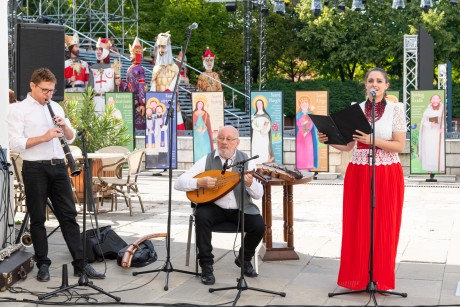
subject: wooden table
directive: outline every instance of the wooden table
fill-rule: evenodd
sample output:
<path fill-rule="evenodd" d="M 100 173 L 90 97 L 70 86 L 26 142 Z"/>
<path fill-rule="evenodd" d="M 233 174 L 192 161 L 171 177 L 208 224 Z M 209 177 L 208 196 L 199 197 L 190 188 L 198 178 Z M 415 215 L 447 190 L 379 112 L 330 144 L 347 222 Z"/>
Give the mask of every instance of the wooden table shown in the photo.
<path fill-rule="evenodd" d="M 293 185 L 302 184 L 310 182 L 313 178 L 314 173 L 311 173 L 293 182 L 289 182 L 283 179 L 273 178 L 268 181 L 264 186 L 264 195 L 262 199 L 262 214 L 266 226 L 266 230 L 264 236 L 264 244 L 259 253 L 261 256 L 263 261 L 280 260 L 298 260 L 299 257 L 294 250 L 294 232 L 293 201 Z M 283 215 L 284 225 L 283 233 L 284 243 L 272 243 L 272 208 L 271 187 L 273 186 L 283 186 Z"/>

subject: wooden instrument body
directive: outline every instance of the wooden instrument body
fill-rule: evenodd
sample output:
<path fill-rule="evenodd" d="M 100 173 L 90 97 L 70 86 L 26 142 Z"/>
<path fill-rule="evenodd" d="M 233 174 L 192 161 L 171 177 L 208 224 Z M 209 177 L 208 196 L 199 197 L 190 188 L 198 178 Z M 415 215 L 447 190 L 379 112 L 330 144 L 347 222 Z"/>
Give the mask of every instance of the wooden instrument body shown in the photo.
<path fill-rule="evenodd" d="M 187 197 L 190 201 L 198 204 L 201 203 L 212 202 L 220 198 L 228 193 L 233 190 L 238 183 L 241 175 L 237 172 L 226 171 L 225 174 L 221 174 L 221 170 L 210 170 L 199 174 L 194 177 L 195 178 L 212 177 L 217 179 L 216 187 L 212 189 L 199 188 L 195 190 L 186 192 Z"/>
<path fill-rule="evenodd" d="M 195 190 L 186 192 L 187 197 L 191 202 L 199 204 L 201 203 L 212 202 L 224 196 L 231 191 L 236 187 L 240 180 L 240 173 L 236 172 L 226 171 L 223 175 L 221 170 L 211 170 L 198 174 L 194 178 L 212 177 L 218 179 L 215 188 L 211 189 L 199 188 Z M 259 181 L 263 184 L 267 181 L 263 176 L 259 174 L 255 171 L 248 171 L 244 172 L 252 174 L 255 179 Z"/>

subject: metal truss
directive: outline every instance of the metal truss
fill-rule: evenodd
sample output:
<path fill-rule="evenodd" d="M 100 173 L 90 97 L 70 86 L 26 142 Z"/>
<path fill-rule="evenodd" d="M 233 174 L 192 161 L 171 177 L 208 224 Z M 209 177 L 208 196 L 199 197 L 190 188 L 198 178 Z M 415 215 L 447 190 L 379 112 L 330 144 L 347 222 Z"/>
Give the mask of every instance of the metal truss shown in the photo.
<path fill-rule="evenodd" d="M 116 46 L 124 53 L 126 40 L 131 41 L 138 33 L 138 0 L 40 0 L 7 0 L 11 3 L 10 7 L 16 7 L 17 11 L 16 20 L 10 26 L 12 29 L 17 22 L 36 22 L 60 24 L 65 26 L 81 34 L 80 39 L 81 46 L 88 48 L 94 47 L 94 42 L 98 37 L 113 38 Z"/>
<path fill-rule="evenodd" d="M 244 80 L 245 96 L 246 94 L 245 101 L 245 109 L 248 114 L 250 111 L 250 107 L 251 85 L 251 58 L 252 28 L 252 5 L 251 1 L 244 1 L 244 46 Z"/>
<path fill-rule="evenodd" d="M 267 56 L 266 35 L 266 17 L 263 11 L 265 5 L 266 5 L 265 1 L 260 1 L 259 6 L 259 90 L 263 90 L 266 88 L 267 76 Z"/>
<path fill-rule="evenodd" d="M 404 35 L 404 62 L 403 85 L 403 102 L 405 106 L 406 112 L 406 118 L 407 126 L 409 129 L 410 123 L 410 90 L 418 90 L 418 81 L 417 77 L 418 65 L 418 35 Z"/>

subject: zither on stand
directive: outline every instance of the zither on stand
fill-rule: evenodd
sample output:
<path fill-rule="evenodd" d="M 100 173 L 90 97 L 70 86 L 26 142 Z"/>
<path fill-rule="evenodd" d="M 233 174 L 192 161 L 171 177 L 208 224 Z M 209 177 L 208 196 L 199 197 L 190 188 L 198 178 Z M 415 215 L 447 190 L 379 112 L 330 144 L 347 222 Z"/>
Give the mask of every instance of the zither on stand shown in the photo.
<path fill-rule="evenodd" d="M 166 248 L 167 252 L 164 266 L 160 269 L 138 272 L 132 272 L 133 276 L 147 273 L 156 272 L 165 272 L 166 276 L 164 289 L 166 292 L 169 288 L 168 284 L 169 282 L 169 272 L 177 272 L 199 276 L 200 274 L 195 272 L 191 272 L 183 270 L 174 269 L 171 263 L 170 258 L 170 248 L 171 226 L 172 204 L 172 163 L 173 127 L 174 121 L 172 120 L 174 115 L 174 104 L 177 88 L 179 83 L 180 71 L 177 74 L 174 90 L 172 93 L 172 97 L 169 103 L 169 106 L 165 122 L 165 125 L 168 126 L 168 131 L 169 135 L 168 144 L 169 163 L 168 167 L 169 173 L 169 187 L 168 208 L 167 231 Z M 195 22 L 192 25 L 188 27 L 187 38 L 181 61 L 181 67 L 182 67 L 186 54 L 187 49 L 191 36 L 191 30 L 194 29 L 198 26 Z"/>
<path fill-rule="evenodd" d="M 279 295 L 285 298 L 286 294 L 285 292 L 278 292 L 257 288 L 250 287 L 248 286 L 244 276 L 244 227 L 245 223 L 244 212 L 244 190 L 245 192 L 244 175 L 245 172 L 244 167 L 245 163 L 253 159 L 257 159 L 259 157 L 258 155 L 239 162 L 237 162 L 232 165 L 227 166 L 228 169 L 235 167 L 239 168 L 240 176 L 240 187 L 241 185 L 240 202 L 241 206 L 239 211 L 240 217 L 240 227 L 241 247 L 239 256 L 241 267 L 240 276 L 237 280 L 237 286 L 218 288 L 209 288 L 209 292 L 213 293 L 212 292 L 224 290 L 237 289 L 238 291 L 232 306 L 235 306 L 241 295 L 242 291 L 246 290 L 250 290 L 272 294 Z M 257 255 L 254 256 L 257 257 Z"/>
<path fill-rule="evenodd" d="M 86 250 L 87 246 L 86 241 L 86 220 L 87 204 L 89 203 L 91 207 L 90 209 L 95 213 L 96 223 L 96 227 L 98 238 L 100 238 L 99 229 L 97 225 L 97 218 L 94 206 L 94 200 L 92 192 L 92 175 L 86 148 L 86 144 L 85 131 L 78 133 L 82 141 L 82 154 L 84 158 L 84 189 L 85 195 L 83 203 L 83 254 L 86 259 Z M 94 285 L 92 281 L 89 281 L 84 268 L 77 283 L 69 286 L 67 280 L 67 265 L 64 264 L 62 278 L 63 278 L 61 287 L 58 289 L 49 293 L 38 295 L 38 300 L 44 300 L 57 294 L 77 287 L 86 286 L 95 290 L 112 298 L 118 302 L 120 302 L 121 298 L 104 291 L 103 289 Z"/>
<path fill-rule="evenodd" d="M 370 294 L 370 298 L 374 301 L 375 306 L 378 306 L 377 300 L 374 293 L 397 295 L 403 297 L 407 297 L 407 293 L 393 292 L 395 291 L 380 290 L 376 288 L 377 283 L 374 279 L 373 272 L 374 274 L 374 227 L 375 195 L 375 134 L 375 98 L 376 94 L 375 90 L 371 89 L 370 93 L 372 96 L 372 120 L 371 124 L 372 128 L 371 141 L 372 141 L 371 148 L 371 152 L 369 156 L 371 164 L 370 199 L 370 238 L 369 261 L 369 279 L 368 284 L 365 289 L 361 290 L 357 290 L 335 293 L 329 293 L 328 297 L 358 293 L 366 292 Z"/>

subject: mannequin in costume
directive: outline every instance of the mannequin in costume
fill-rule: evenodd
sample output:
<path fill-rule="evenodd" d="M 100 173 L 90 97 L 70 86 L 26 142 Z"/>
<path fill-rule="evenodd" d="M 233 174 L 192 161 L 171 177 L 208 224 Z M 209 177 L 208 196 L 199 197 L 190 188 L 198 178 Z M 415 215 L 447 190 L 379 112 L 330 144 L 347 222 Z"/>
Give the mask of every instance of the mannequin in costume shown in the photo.
<path fill-rule="evenodd" d="M 310 114 L 309 109 L 314 109 L 310 105 L 310 99 L 306 96 L 302 96 L 298 101 L 300 109 L 296 116 L 296 165 L 297 169 L 310 170 L 318 167 L 318 146 L 317 131 L 308 114 Z"/>
<path fill-rule="evenodd" d="M 213 146 L 212 131 L 209 113 L 205 109 L 206 97 L 198 97 L 192 117 L 193 119 L 194 158 L 195 162 L 212 151 L 213 150 Z"/>
<path fill-rule="evenodd" d="M 155 65 L 152 72 L 151 91 L 158 92 L 170 92 L 174 90 L 177 77 L 178 72 L 179 74 L 179 69 L 174 60 L 172 55 L 170 35 L 169 32 L 158 34 L 156 43 L 157 47 L 157 53 L 155 59 Z M 185 130 L 185 126 L 182 117 L 179 103 L 177 103 L 177 130 Z"/>
<path fill-rule="evenodd" d="M 131 59 L 132 65 L 128 69 L 126 73 L 126 82 L 122 82 L 121 89 L 123 91 L 128 91 L 133 93 L 134 97 L 134 101 L 135 113 L 134 118 L 136 134 L 137 136 L 140 132 L 143 136 L 143 132 L 146 128 L 145 111 L 145 73 L 144 68 L 140 65 L 142 61 L 143 57 L 143 49 L 137 36 L 136 37 L 132 45 L 133 46 L 129 45 L 129 49 L 131 54 Z"/>
<path fill-rule="evenodd" d="M 116 71 L 110 63 L 110 51 L 111 45 L 107 39 L 103 38 L 99 38 L 96 44 L 96 53 L 97 63 L 91 66 L 91 78 L 90 83 L 96 94 L 94 98 L 95 108 L 95 113 L 101 114 L 105 112 L 105 92 L 118 92 L 120 84 L 120 76 L 115 73 Z"/>
<path fill-rule="evenodd" d="M 197 85 L 197 89 L 201 91 L 209 92 L 216 91 L 222 91 L 222 87 L 220 81 L 219 75 L 215 72 L 212 71 L 214 64 L 215 56 L 210 50 L 208 46 L 206 50 L 202 57 L 203 61 L 203 65 L 206 71 L 199 75 Z"/>
<path fill-rule="evenodd" d="M 68 58 L 65 62 L 64 74 L 65 82 L 65 92 L 83 92 L 86 87 L 87 87 L 89 79 L 89 70 L 88 63 L 84 61 L 79 58 L 79 38 L 77 32 L 72 36 L 65 35 L 65 46 L 68 53 Z"/>
<path fill-rule="evenodd" d="M 430 103 L 423 113 L 420 125 L 419 142 L 419 159 L 423 170 L 430 172 L 444 172 L 445 168 L 445 143 L 444 138 L 445 120 L 444 105 L 440 96 L 436 94 L 430 98 Z"/>
<path fill-rule="evenodd" d="M 186 64 L 187 62 L 187 58 L 185 57 L 184 61 L 184 65 L 182 68 L 180 65 L 183 55 L 182 51 L 180 51 L 177 57 L 177 64 L 179 68 L 180 72 L 180 84 L 189 84 L 189 79 L 187 75 L 187 68 Z"/>
<path fill-rule="evenodd" d="M 268 102 L 264 96 L 256 96 L 253 102 L 255 110 L 256 110 L 254 114 L 251 118 L 251 155 L 259 155 L 259 158 L 255 160 L 256 164 L 260 164 L 266 162 L 274 162 L 274 156 L 272 144 L 271 129 L 272 121 L 270 116 L 265 110 Z"/>

